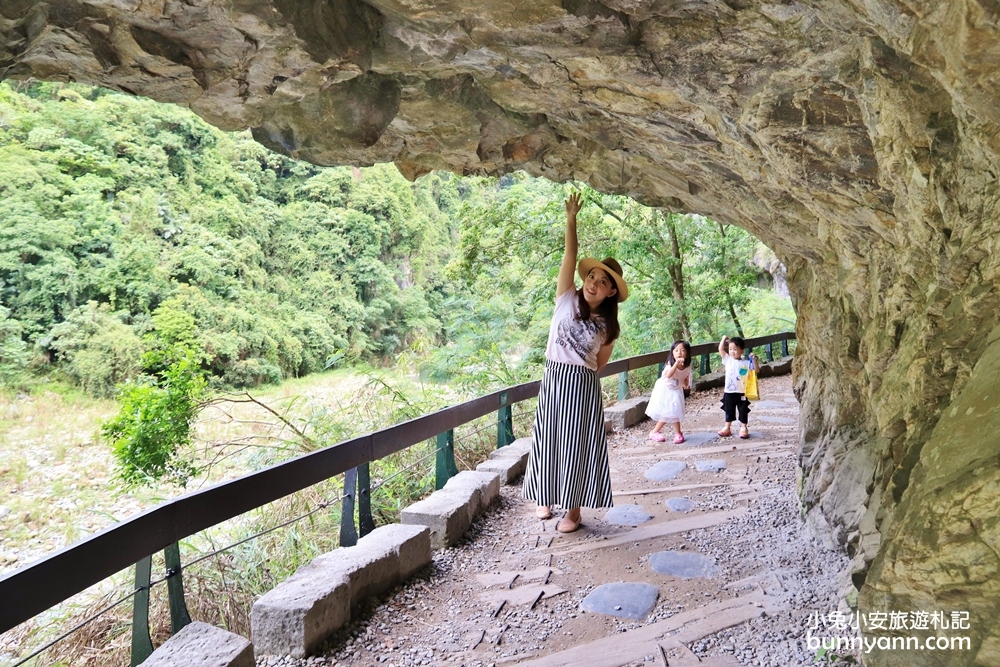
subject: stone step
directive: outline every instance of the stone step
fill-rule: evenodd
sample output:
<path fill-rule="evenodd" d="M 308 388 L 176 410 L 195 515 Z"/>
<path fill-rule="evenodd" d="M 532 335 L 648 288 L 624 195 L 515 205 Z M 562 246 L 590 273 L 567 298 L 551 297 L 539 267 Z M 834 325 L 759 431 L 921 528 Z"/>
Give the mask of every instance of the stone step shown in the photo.
<path fill-rule="evenodd" d="M 238 635 L 202 622 L 192 622 L 183 628 L 153 652 L 142 664 L 146 667 L 255 667 L 254 650 L 250 641 Z"/>
<path fill-rule="evenodd" d="M 301 658 L 313 653 L 325 639 L 349 621 L 352 608 L 369 596 L 384 592 L 431 562 L 430 532 L 426 526 L 391 524 L 378 528 L 359 540 L 356 546 L 340 548 L 319 556 L 255 602 L 250 616 L 255 655 L 288 655 Z"/>
<path fill-rule="evenodd" d="M 435 549 L 441 549 L 455 544 L 469 528 L 476 516 L 492 504 L 499 495 L 501 477 L 499 473 L 478 471 L 463 471 L 450 479 L 442 489 L 436 491 L 426 498 L 403 509 L 400 515 L 401 524 L 427 526 L 430 531 L 430 544 Z"/>
<path fill-rule="evenodd" d="M 489 454 L 489 459 L 478 465 L 476 471 L 499 475 L 501 482 L 508 485 L 513 482 L 525 472 L 528 455 L 531 447 L 531 438 L 521 438 L 508 445 L 495 450 Z"/>

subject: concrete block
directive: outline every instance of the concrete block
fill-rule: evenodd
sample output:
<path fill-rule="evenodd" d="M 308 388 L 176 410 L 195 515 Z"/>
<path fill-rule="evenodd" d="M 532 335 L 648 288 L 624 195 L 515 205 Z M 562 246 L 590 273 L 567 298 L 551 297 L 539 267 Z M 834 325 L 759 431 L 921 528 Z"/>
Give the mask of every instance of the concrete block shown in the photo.
<path fill-rule="evenodd" d="M 696 391 L 701 391 L 714 388 L 719 388 L 724 387 L 725 381 L 725 373 L 723 369 L 722 371 L 716 371 L 702 376 L 694 381 L 694 387 Z"/>
<path fill-rule="evenodd" d="M 350 606 L 354 606 L 362 600 L 370 596 L 380 594 L 395 584 L 400 570 L 399 553 L 392 549 L 380 548 L 381 544 L 363 543 L 367 536 L 352 547 L 342 547 L 321 555 L 312 561 L 311 567 L 322 572 L 322 576 L 332 580 L 343 579 L 348 582 Z"/>
<path fill-rule="evenodd" d="M 394 552 L 398 557 L 399 570 L 394 575 L 396 581 L 402 581 L 432 562 L 432 552 L 430 544 L 430 531 L 426 526 L 416 525 L 405 525 L 397 523 L 379 527 L 359 540 L 359 545 L 374 551 Z M 352 603 L 356 604 L 362 600 L 352 597 Z"/>
<path fill-rule="evenodd" d="M 610 418 L 612 422 L 612 426 L 614 430 L 622 430 L 642 421 L 645 417 L 645 410 L 648 404 L 649 397 L 644 397 L 622 400 L 604 409 L 605 419 Z"/>
<path fill-rule="evenodd" d="M 794 357 L 792 356 L 787 356 L 770 362 L 762 363 L 759 375 L 763 377 L 783 375 L 791 373 Z"/>
<path fill-rule="evenodd" d="M 255 667 L 253 646 L 249 640 L 220 628 L 201 622 L 193 622 L 183 628 L 152 653 L 142 664 L 148 667 Z"/>
<path fill-rule="evenodd" d="M 508 445 L 494 450 L 489 455 L 489 459 L 508 458 L 526 458 L 531 449 L 532 437 L 526 437 L 517 439 Z"/>
<path fill-rule="evenodd" d="M 251 624 L 257 655 L 288 655 L 301 658 L 313 653 L 326 638 L 349 621 L 351 609 L 369 596 L 383 592 L 431 562 L 430 532 L 425 526 L 404 526 L 400 524 L 391 524 L 378 528 L 359 540 L 357 546 L 340 548 L 317 557 L 309 564 L 299 569 L 287 580 L 263 596 L 253 605 Z"/>
<path fill-rule="evenodd" d="M 430 528 L 430 540 L 432 548 L 439 549 L 455 544 L 470 527 L 475 514 L 479 507 L 479 498 L 463 497 L 459 494 L 443 493 L 439 490 L 422 500 L 402 509 L 400 516 L 401 523 L 409 525 L 422 525 Z"/>
<path fill-rule="evenodd" d="M 610 433 L 614 430 L 613 423 L 612 419 L 606 414 L 605 417 L 604 424 L 605 434 Z"/>
<path fill-rule="evenodd" d="M 505 459 L 499 458 L 497 459 L 487 460 L 481 463 L 476 467 L 476 471 L 497 475 L 502 483 L 509 484 L 513 482 L 523 473 L 526 466 L 518 459 Z"/>
<path fill-rule="evenodd" d="M 519 438 L 509 445 L 502 447 L 491 452 L 488 460 L 478 465 L 476 471 L 491 473 L 500 475 L 501 483 L 508 484 L 513 482 L 524 473 L 531 447 L 532 438 Z"/>
<path fill-rule="evenodd" d="M 345 575 L 332 579 L 323 570 L 310 564 L 299 569 L 293 576 L 258 599 L 253 605 L 251 613 L 251 631 L 256 655 L 286 655 L 301 658 L 313 653 L 326 638 L 349 621 L 351 602 L 349 581 Z"/>
<path fill-rule="evenodd" d="M 480 471 L 462 471 L 448 481 L 441 491 L 448 493 L 455 493 L 468 498 L 479 505 L 473 509 L 473 518 L 481 512 L 487 509 L 499 497 L 500 485 L 500 477 L 497 473 Z"/>

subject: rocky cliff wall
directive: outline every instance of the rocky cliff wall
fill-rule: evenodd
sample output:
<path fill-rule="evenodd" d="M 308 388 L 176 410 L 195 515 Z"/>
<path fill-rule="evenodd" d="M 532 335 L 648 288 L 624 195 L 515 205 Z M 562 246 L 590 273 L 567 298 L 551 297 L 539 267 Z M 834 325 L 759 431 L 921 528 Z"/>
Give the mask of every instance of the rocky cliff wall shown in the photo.
<path fill-rule="evenodd" d="M 971 652 L 877 652 L 865 659 L 872 665 L 1000 664 L 1000 384 L 1000 228 L 997 177 L 1000 142 L 1000 4 L 995 0 L 676 1 L 672 0 L 445 0 L 3 0 L 0 4 L 0 77 L 82 81 L 188 106 L 220 128 L 247 128 L 271 148 L 321 165 L 392 161 L 411 179 L 432 169 L 493 174 L 519 169 L 560 181 L 574 179 L 666 209 L 696 212 L 745 227 L 772 247 L 785 266 L 799 318 L 796 387 L 801 405 L 801 494 L 808 516 L 854 556 L 862 610 L 926 611 L 959 609 L 971 612 Z"/>

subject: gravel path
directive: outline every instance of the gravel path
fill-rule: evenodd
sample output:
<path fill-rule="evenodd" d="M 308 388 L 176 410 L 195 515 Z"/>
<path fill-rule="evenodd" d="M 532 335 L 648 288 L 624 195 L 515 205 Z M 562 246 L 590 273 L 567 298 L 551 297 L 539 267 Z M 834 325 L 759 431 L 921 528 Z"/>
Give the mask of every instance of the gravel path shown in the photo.
<path fill-rule="evenodd" d="M 722 424 L 718 390 L 701 392 L 689 399 L 685 433 L 704 434 L 696 446 L 653 443 L 647 439 L 649 421 L 608 437 L 616 507 L 633 504 L 652 519 L 633 528 L 605 520 L 606 511 L 584 509 L 582 530 L 566 536 L 553 530 L 562 513 L 543 523 L 534 518 L 531 504 L 520 498 L 520 486 L 504 487 L 501 498 L 456 547 L 436 552 L 432 563 L 407 584 L 355 610 L 353 622 L 328 641 L 322 655 L 304 660 L 265 657 L 257 666 L 342 665 L 372 666 L 448 665 L 482 667 L 514 664 L 539 665 L 753 665 L 782 667 L 814 664 L 817 652 L 806 647 L 806 631 L 815 617 L 835 611 L 848 583 L 846 555 L 830 550 L 808 530 L 801 517 L 795 491 L 797 410 L 789 376 L 761 380 L 762 400 L 751 413 L 751 440 L 722 439 L 713 434 Z M 581 603 L 597 586 L 617 582 L 638 582 L 655 585 L 659 597 L 649 617 L 638 620 L 582 611 Z M 654 571 L 649 556 L 666 551 L 707 556 L 715 574 L 687 579 Z M 675 479 L 657 483 L 644 476 L 655 463 L 673 460 L 689 464 Z M 668 498 L 685 498 L 694 504 L 690 512 L 674 512 L 665 504 Z M 726 468 L 717 472 L 700 472 L 693 463 L 722 460 Z"/>

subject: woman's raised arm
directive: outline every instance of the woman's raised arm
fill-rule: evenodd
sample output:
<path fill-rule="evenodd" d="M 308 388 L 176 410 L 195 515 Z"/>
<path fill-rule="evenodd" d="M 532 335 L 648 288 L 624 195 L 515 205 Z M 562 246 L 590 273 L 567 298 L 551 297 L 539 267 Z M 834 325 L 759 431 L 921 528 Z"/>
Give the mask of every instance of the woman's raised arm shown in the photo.
<path fill-rule="evenodd" d="M 577 225 L 577 215 L 582 205 L 580 193 L 574 192 L 565 202 L 566 216 L 565 245 L 564 254 L 558 277 L 556 298 L 570 290 L 575 290 L 575 281 L 574 276 L 576 268 L 578 251 Z"/>

